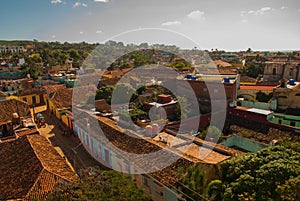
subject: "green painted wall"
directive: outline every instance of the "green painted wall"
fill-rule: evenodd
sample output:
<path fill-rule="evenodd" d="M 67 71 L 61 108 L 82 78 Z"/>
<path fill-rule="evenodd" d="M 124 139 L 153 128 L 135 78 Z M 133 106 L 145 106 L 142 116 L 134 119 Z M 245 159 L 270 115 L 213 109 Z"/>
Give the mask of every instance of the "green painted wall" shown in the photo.
<path fill-rule="evenodd" d="M 225 141 L 219 144 L 229 147 L 236 146 L 241 148 L 250 152 L 256 152 L 264 148 L 268 147 L 268 145 L 263 144 L 246 138 L 239 136 L 232 136 Z"/>

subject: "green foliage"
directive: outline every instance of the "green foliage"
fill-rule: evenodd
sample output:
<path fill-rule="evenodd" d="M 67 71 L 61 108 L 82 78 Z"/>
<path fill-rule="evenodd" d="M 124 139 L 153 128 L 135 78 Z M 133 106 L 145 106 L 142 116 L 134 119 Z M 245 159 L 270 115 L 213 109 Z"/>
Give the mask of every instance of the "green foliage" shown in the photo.
<path fill-rule="evenodd" d="M 272 100 L 273 94 L 274 93 L 267 94 L 261 91 L 260 91 L 256 93 L 256 100 L 260 102 L 263 102 L 268 103 L 271 98 Z"/>
<path fill-rule="evenodd" d="M 145 84 L 139 84 L 137 88 L 137 92 L 139 95 L 143 94 L 146 90 L 146 88 Z"/>
<path fill-rule="evenodd" d="M 214 142 L 218 142 L 222 141 L 222 135 L 223 135 L 221 130 L 217 127 L 213 125 L 212 125 L 208 127 L 197 135 L 197 137 L 198 137 L 204 140 L 205 139 L 207 138 L 205 137 L 212 138 L 214 139 Z"/>
<path fill-rule="evenodd" d="M 180 169 L 179 170 L 181 181 L 181 183 L 180 181 L 182 192 L 186 195 L 183 195 L 192 198 L 196 200 L 199 200 L 204 192 L 204 179 L 203 172 L 199 166 L 190 166 L 192 167 L 188 167 L 186 170 Z"/>
<path fill-rule="evenodd" d="M 264 70 L 265 64 L 261 62 L 252 62 L 254 63 L 250 62 L 252 63 L 246 64 L 246 65 L 243 69 L 242 74 L 250 77 L 256 78 L 260 75 L 258 74 L 262 74 Z"/>
<path fill-rule="evenodd" d="M 130 85 L 126 84 L 117 84 L 113 92 L 114 96 L 114 103 L 118 104 L 125 103 L 129 103 L 131 99 L 135 99 L 137 96 L 137 95 L 134 88 Z"/>
<path fill-rule="evenodd" d="M 111 100 L 114 93 L 114 103 L 116 104 L 127 103 L 132 99 L 130 98 L 134 99 L 137 97 L 137 93 L 136 93 L 134 88 L 130 85 L 126 84 L 118 84 L 120 85 L 112 86 L 104 86 L 99 88 L 96 93 L 95 100 L 105 99 L 108 104 L 111 104 Z M 129 97 L 130 93 L 131 94 L 133 94 L 133 96 Z"/>
<path fill-rule="evenodd" d="M 289 201 L 295 201 L 300 200 L 300 176 L 296 176 L 298 177 L 292 178 L 288 180 L 283 184 L 277 187 L 276 192 L 280 195 L 279 198 L 280 200 Z"/>
<path fill-rule="evenodd" d="M 31 78 L 36 79 L 38 79 L 38 75 L 39 76 L 43 75 L 43 72 L 41 68 L 34 64 L 33 65 L 33 66 L 28 67 L 24 66 L 21 68 L 25 69 L 23 71 L 26 75 L 29 74 Z"/>
<path fill-rule="evenodd" d="M 104 86 L 100 88 L 96 91 L 95 100 L 97 100 L 104 99 L 109 105 L 111 102 L 112 94 L 114 90 L 114 86 Z"/>
<path fill-rule="evenodd" d="M 176 121 L 183 119 L 187 119 L 185 118 L 191 117 L 191 112 L 190 108 L 191 104 L 189 103 L 185 97 L 181 97 L 179 96 L 177 97 L 178 103 L 175 105 L 174 110 L 174 116 L 175 120 L 178 120 Z"/>
<path fill-rule="evenodd" d="M 222 200 L 223 195 L 225 187 L 222 182 L 221 180 L 214 180 L 212 181 L 211 181 L 207 187 L 207 195 L 210 201 L 218 201 Z"/>
<path fill-rule="evenodd" d="M 136 184 L 132 181 L 132 177 L 110 170 L 111 171 L 95 170 L 90 170 L 90 172 L 86 172 L 85 174 L 79 183 L 63 183 L 56 187 L 55 191 L 49 196 L 48 201 L 56 201 L 63 200 L 74 201 L 78 200 L 83 201 L 116 201 L 114 200 L 123 201 L 145 201 L 150 199 L 144 195 L 143 190 L 137 188 Z"/>
<path fill-rule="evenodd" d="M 278 200 L 282 196 L 281 193 L 285 187 L 279 187 L 300 174 L 300 157 L 299 153 L 293 151 L 282 147 L 270 147 L 256 153 L 246 154 L 242 156 L 233 158 L 223 163 L 221 168 L 222 170 L 222 180 L 226 187 L 224 190 L 224 195 L 223 200 L 247 200 L 245 199 L 254 200 L 271 200 L 269 199 Z"/>

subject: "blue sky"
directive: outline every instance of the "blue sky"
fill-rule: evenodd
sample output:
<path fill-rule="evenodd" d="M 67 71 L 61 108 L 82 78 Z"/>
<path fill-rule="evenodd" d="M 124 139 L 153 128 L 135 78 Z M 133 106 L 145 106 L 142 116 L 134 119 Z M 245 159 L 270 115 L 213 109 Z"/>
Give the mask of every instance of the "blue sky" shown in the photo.
<path fill-rule="evenodd" d="M 121 40 L 127 43 L 132 42 L 138 43 L 142 42 L 174 44 L 188 48 L 196 46 L 200 49 L 208 49 L 215 48 L 229 50 L 244 50 L 250 47 L 255 50 L 281 50 L 300 49 L 300 27 L 298 21 L 300 17 L 300 2 L 296 0 L 256 0 L 252 1 L 236 0 L 146 0 L 46 0 L 1 0 L 0 25 L 0 39 L 16 40 L 21 39 L 35 39 L 47 41 L 76 42 L 82 41 L 93 42 L 103 42 L 117 35 L 122 35 L 112 39 Z M 132 29 L 136 31 L 123 34 L 121 34 Z M 143 28 L 155 28 L 155 30 L 147 29 Z M 190 41 L 196 41 L 197 45 Z M 173 31 L 169 32 L 165 29 Z"/>

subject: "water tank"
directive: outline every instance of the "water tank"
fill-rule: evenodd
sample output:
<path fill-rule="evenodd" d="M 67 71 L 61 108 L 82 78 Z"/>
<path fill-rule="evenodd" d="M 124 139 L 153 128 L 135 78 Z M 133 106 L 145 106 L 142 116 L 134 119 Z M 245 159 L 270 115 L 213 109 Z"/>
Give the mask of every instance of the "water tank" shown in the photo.
<path fill-rule="evenodd" d="M 295 85 L 295 80 L 294 79 L 290 79 L 289 82 L 290 85 Z"/>
<path fill-rule="evenodd" d="M 151 137 L 152 135 L 152 126 L 151 125 L 147 125 L 146 128 L 146 137 Z"/>
<path fill-rule="evenodd" d="M 159 132 L 159 128 L 158 124 L 153 124 L 152 127 L 152 132 L 153 136 L 157 135 Z"/>
<path fill-rule="evenodd" d="M 189 79 L 193 78 L 192 77 L 192 74 L 187 74 L 186 78 Z"/>
<path fill-rule="evenodd" d="M 224 77 L 224 83 L 230 83 L 230 78 L 226 77 L 225 79 Z"/>
<path fill-rule="evenodd" d="M 197 80 L 197 77 L 196 76 L 192 76 L 191 80 L 192 79 L 193 80 Z"/>

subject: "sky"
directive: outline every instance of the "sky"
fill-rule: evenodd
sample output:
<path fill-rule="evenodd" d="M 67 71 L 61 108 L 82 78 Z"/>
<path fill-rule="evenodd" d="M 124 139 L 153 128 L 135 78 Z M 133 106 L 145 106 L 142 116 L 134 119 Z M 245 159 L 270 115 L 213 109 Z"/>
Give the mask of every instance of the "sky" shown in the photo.
<path fill-rule="evenodd" d="M 147 42 L 151 44 L 156 43 L 172 44 L 185 48 L 211 49 L 228 50 L 245 50 L 249 48 L 253 50 L 300 50 L 300 28 L 299 24 L 300 14 L 300 1 L 296 0 L 190 0 L 20 0 L 1 0 L 0 25 L 0 40 L 31 40 L 35 39 L 42 41 L 79 42 L 83 41 L 95 43 L 102 43 L 110 39 L 127 43 L 138 43 Z"/>

